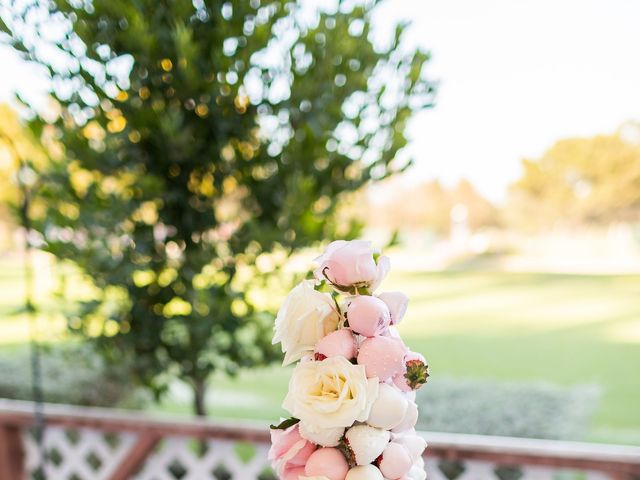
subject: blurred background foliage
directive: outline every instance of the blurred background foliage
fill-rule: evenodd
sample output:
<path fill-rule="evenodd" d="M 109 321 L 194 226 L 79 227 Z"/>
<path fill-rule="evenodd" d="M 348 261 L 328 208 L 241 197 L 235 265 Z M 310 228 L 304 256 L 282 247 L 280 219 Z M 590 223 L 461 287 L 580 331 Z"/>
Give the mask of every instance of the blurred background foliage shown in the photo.
<path fill-rule="evenodd" d="M 35 335 L 47 344 L 43 354 L 45 400 L 92 405 L 123 405 L 176 413 L 205 412 L 224 418 L 272 419 L 283 413 L 280 405 L 291 372 L 281 368 L 256 368 L 280 357 L 269 343 L 273 316 L 291 283 L 303 275 L 322 241 L 363 235 L 382 247 L 393 236 L 393 269 L 383 288 L 406 291 L 412 302 L 400 330 L 411 347 L 428 355 L 435 380 L 421 391 L 423 428 L 476 433 L 518 435 L 640 444 L 640 384 L 636 382 L 640 337 L 640 124 L 629 120 L 607 134 L 563 138 L 562 133 L 522 162 L 519 176 L 502 200 L 486 195 L 481 176 L 468 166 L 469 180 L 447 181 L 448 165 L 420 150 L 423 164 L 411 169 L 404 129 L 411 116 L 434 101 L 432 65 L 427 54 L 408 45 L 410 29 L 401 23 L 384 42 L 375 31 L 374 12 L 386 2 L 342 2 L 339 10 L 316 11 L 316 2 L 161 2 L 16 0 L 0 5 L 4 41 L 48 74 L 53 94 L 43 107 L 22 99 L 0 108 L 0 372 L 0 397 L 29 398 L 26 341 Z M 34 255 L 36 330 L 31 329 L 21 305 L 25 293 L 20 214 L 25 188 L 35 194 L 28 212 L 36 224 L 27 238 L 44 252 Z M 473 144 L 487 177 L 501 174 L 500 148 L 514 131 L 495 135 L 496 159 L 472 141 L 477 124 L 456 123 L 446 128 L 451 139 Z M 483 111 L 492 130 L 505 110 Z M 465 44 L 456 62 L 475 68 Z M 502 64 L 503 49 L 481 52 Z M 513 77 L 491 78 L 499 91 Z M 424 177 L 424 165 L 438 173 L 438 180 Z M 416 136 L 433 139 L 432 131 L 424 127 Z M 582 131 L 572 123 L 565 131 Z"/>
<path fill-rule="evenodd" d="M 79 267 L 93 292 L 67 313 L 71 330 L 94 340 L 107 360 L 132 362 L 136 378 L 160 396 L 175 375 L 193 387 L 195 412 L 205 414 L 206 381 L 214 370 L 234 374 L 238 368 L 264 364 L 280 357 L 270 343 L 272 316 L 264 312 L 268 305 L 260 291 L 270 274 L 299 248 L 327 238 L 355 236 L 359 230 L 358 222 L 337 222 L 335 215 L 343 194 L 407 168 L 410 160 L 398 155 L 407 142 L 403 132 L 411 113 L 431 104 L 434 89 L 423 73 L 428 54 L 402 44 L 403 24 L 399 24 L 386 45 L 374 46 L 369 37 L 371 11 L 378 2 L 341 3 L 337 9 L 320 11 L 285 0 L 236 2 L 179 0 L 170 2 L 111 0 L 14 2 L 3 19 L 4 38 L 28 60 L 47 68 L 52 85 L 50 109 L 41 113 L 27 104 L 29 134 L 40 140 L 49 161 L 29 166 L 36 176 L 39 202 L 30 212 L 42 249 Z"/>
<path fill-rule="evenodd" d="M 107 407 L 117 406 L 131 408 L 138 408 L 149 403 L 149 395 L 137 387 L 131 374 L 133 367 L 129 362 L 120 362 L 116 364 L 108 364 L 102 356 L 97 355 L 91 344 L 74 342 L 67 344 L 55 344 L 46 346 L 43 353 L 46 359 L 42 365 L 43 395 L 48 402 Z M 0 397 L 23 400 L 33 400 L 33 391 L 30 382 L 24 381 L 31 376 L 31 365 L 28 348 L 14 347 L 0 352 L 0 368 L 4 372 L 0 380 Z"/>
<path fill-rule="evenodd" d="M 438 236 L 450 235 L 453 223 L 452 212 L 456 204 L 465 207 L 465 224 L 472 232 L 495 228 L 527 234 L 544 232 L 554 228 L 572 228 L 607 227 L 615 223 L 640 224 L 640 122 L 625 122 L 612 134 L 589 137 L 560 139 L 537 158 L 528 158 L 521 161 L 522 171 L 518 179 L 510 185 L 508 194 L 502 205 L 496 205 L 477 191 L 472 183 L 465 179 L 452 186 L 446 186 L 437 180 L 423 182 L 408 188 L 401 186 L 400 179 L 389 179 L 387 195 L 381 199 L 365 198 L 371 207 L 364 223 L 379 228 L 424 229 Z M 402 190 L 404 195 L 393 195 Z M 413 201 L 406 202 L 405 195 Z"/>
<path fill-rule="evenodd" d="M 615 133 L 587 138 L 572 138 L 560 140 L 550 147 L 539 159 L 523 159 L 523 175 L 511 188 L 512 204 L 509 213 L 514 223 L 531 231 L 560 223 L 572 226 L 589 225 L 606 225 L 616 222 L 640 223 L 640 123 L 628 122 L 620 127 Z"/>
<path fill-rule="evenodd" d="M 26 128 L 15 110 L 6 104 L 0 104 L 0 244 L 0 248 L 7 249 L 12 246 L 11 232 L 14 231 L 19 222 L 20 209 L 23 199 L 23 193 L 20 186 L 30 184 L 36 181 L 36 170 L 44 170 L 48 165 L 48 156 L 36 137 Z M 41 202 L 32 207 L 43 211 Z"/>

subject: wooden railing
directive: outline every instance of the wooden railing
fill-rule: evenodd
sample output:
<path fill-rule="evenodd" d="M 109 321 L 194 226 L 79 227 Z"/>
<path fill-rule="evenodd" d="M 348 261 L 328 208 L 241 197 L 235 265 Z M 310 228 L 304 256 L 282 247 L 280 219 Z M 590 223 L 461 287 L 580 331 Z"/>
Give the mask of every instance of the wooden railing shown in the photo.
<path fill-rule="evenodd" d="M 141 413 L 54 405 L 44 406 L 46 427 L 41 451 L 33 435 L 34 422 L 34 404 L 0 399 L 0 480 L 46 479 L 51 480 L 162 480 L 166 479 L 199 480 L 266 480 L 275 478 L 269 467 L 266 456 L 270 434 L 264 425 L 150 417 Z M 429 445 L 425 455 L 429 480 L 460 480 L 483 479 L 517 480 L 554 479 L 558 474 L 579 476 L 562 478 L 611 479 L 640 479 L 640 448 L 632 447 L 469 435 L 423 433 Z"/>

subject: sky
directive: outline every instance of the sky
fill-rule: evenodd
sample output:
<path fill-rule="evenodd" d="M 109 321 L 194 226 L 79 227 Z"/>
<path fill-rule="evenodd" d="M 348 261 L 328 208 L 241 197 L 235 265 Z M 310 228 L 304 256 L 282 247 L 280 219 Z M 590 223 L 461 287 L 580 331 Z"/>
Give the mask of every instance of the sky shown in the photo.
<path fill-rule="evenodd" d="M 412 40 L 432 52 L 432 65 L 426 70 L 441 83 L 435 108 L 415 118 L 409 132 L 412 138 L 410 149 L 416 163 L 412 179 L 438 178 L 450 185 L 463 176 L 469 179 L 492 200 L 504 200 L 506 187 L 519 176 L 521 158 L 536 158 L 558 139 L 612 132 L 624 121 L 640 119 L 640 0 L 395 0 L 386 5 L 381 17 L 399 16 L 413 19 Z"/>
<path fill-rule="evenodd" d="M 504 201 L 507 186 L 519 176 L 521 158 L 536 158 L 557 139 L 613 132 L 623 121 L 640 119 L 640 0 L 386 0 L 375 18 L 381 35 L 398 18 L 412 19 L 409 40 L 431 51 L 433 57 L 426 71 L 439 85 L 435 108 L 417 115 L 409 126 L 409 151 L 416 162 L 408 178 L 413 182 L 437 178 L 449 185 L 463 177 L 471 180 L 483 194 L 495 201 Z M 0 64 L 4 66 L 0 79 L 0 101 L 6 101 L 17 88 L 28 96 L 36 96 L 47 88 L 40 71 L 22 63 L 8 48 L 0 46 Z"/>

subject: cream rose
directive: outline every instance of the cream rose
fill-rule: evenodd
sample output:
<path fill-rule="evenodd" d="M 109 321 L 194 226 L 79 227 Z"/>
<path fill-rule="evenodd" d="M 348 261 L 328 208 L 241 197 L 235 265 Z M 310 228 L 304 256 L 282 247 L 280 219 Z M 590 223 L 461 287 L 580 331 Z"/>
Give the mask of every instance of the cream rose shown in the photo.
<path fill-rule="evenodd" d="M 289 384 L 289 389 L 282 406 L 295 417 L 307 424 L 314 430 L 342 427 L 349 427 L 356 421 L 364 422 L 368 418 L 372 405 L 378 394 L 379 380 L 375 377 L 367 379 L 363 366 L 353 364 L 343 357 L 337 356 L 328 358 L 322 361 L 312 361 L 298 364 L 294 371 Z"/>
<path fill-rule="evenodd" d="M 316 344 L 323 337 L 337 329 L 340 321 L 340 315 L 330 294 L 316 291 L 312 279 L 300 283 L 289 293 L 277 315 L 273 340 L 274 344 L 280 342 L 282 350 L 285 354 L 283 365 L 288 365 L 300 359 L 307 354 L 313 352 Z"/>

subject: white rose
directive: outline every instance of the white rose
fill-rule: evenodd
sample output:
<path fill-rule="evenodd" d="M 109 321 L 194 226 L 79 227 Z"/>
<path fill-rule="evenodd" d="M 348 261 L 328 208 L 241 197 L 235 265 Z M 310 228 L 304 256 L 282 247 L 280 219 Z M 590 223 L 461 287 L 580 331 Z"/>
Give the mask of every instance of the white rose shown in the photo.
<path fill-rule="evenodd" d="M 294 416 L 314 430 L 351 426 L 356 421 L 364 422 L 369 416 L 372 404 L 377 397 L 379 384 L 377 376 L 367 380 L 364 367 L 352 364 L 342 356 L 334 356 L 324 360 L 299 363 L 295 368 L 289 384 L 289 389 L 282 406 Z"/>
<path fill-rule="evenodd" d="M 285 354 L 283 365 L 288 365 L 300 359 L 313 351 L 317 342 L 329 333 L 336 330 L 340 321 L 340 316 L 336 309 L 331 295 L 316 291 L 312 279 L 300 283 L 289 293 L 278 313 L 275 323 L 275 330 L 272 343 L 281 343 L 282 350 Z"/>
<path fill-rule="evenodd" d="M 318 428 L 315 426 L 309 425 L 305 422 L 301 421 L 299 424 L 299 432 L 302 437 L 312 443 L 326 447 L 333 447 L 338 445 L 342 436 L 343 436 L 345 429 L 344 427 L 327 428 Z"/>

